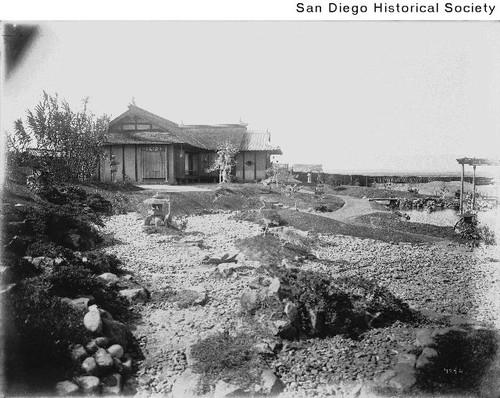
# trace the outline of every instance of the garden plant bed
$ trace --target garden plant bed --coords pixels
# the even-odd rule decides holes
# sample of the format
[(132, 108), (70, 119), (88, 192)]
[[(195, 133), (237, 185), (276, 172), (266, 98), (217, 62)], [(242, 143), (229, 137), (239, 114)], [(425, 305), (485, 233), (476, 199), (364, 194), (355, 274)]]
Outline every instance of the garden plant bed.
[(459, 241), (459, 237), (455, 234), (452, 226), (448, 227), (437, 226), (428, 224), (409, 222), (403, 219), (396, 214), (391, 212), (378, 212), (373, 214), (358, 216), (353, 221), (388, 230), (392, 230), (441, 238), (453, 241)]
[[(141, 202), (155, 193), (150, 191), (120, 192), (126, 198), (124, 208), (139, 204), (138, 211), (109, 216), (101, 232), (115, 239), (103, 249), (120, 260), (122, 272), (144, 285), (151, 297), (132, 304), (129, 315), (120, 318), (131, 330), (137, 345), (133, 347), (135, 367), (126, 384), (126, 391), (144, 397), (159, 394), (174, 398), (198, 391), (230, 391), (242, 393), (248, 388), (255, 394), (281, 393), (281, 397), (346, 396), (353, 391), (376, 391), (389, 394), (426, 394), (452, 388), (429, 379), (427, 384), (423, 383), (420, 371), (414, 370), (415, 383), (401, 387), (402, 374), (395, 372), (407, 358), (418, 358), (423, 352), (416, 341), (420, 329), (440, 330), (467, 323), (498, 326), (500, 276), (495, 252), (483, 246), (473, 251), (461, 244), (441, 238), (433, 228), (421, 227), (416, 231), (398, 230), (390, 219), (374, 226), (363, 224), (363, 220), (385, 220), (385, 213), (366, 216), (345, 223), (307, 211), (316, 198), (305, 193), (298, 211), (294, 210), (293, 198), (257, 185), (232, 186), (222, 192), (187, 192), (171, 194), (176, 217), (182, 216), (185, 222), (179, 230), (167, 229), (144, 229)], [(294, 302), (298, 296), (281, 295), (286, 280), (283, 276), (296, 272), (319, 273), (323, 276), (315, 282), (322, 286), (321, 278), (334, 281), (363, 279), (371, 281), (419, 314), (412, 321), (403, 317), (360, 329), (358, 333), (350, 335), (339, 329), (333, 332), (322, 333), (312, 325), (306, 328), (312, 335), (297, 334), (283, 337), (282, 332), (293, 306), (285, 306), (286, 302)], [(251, 215), (259, 214), (261, 196), (284, 204), (273, 208), (283, 225), (263, 231), (262, 219)], [(229, 349), (228, 353), (219, 352), (226, 367), (211, 366), (210, 348), (218, 344)], [(239, 359), (253, 362), (252, 369), (237, 366)], [(252, 383), (238, 383), (248, 370)], [(266, 298), (261, 305), (254, 306), (253, 296)], [(201, 374), (209, 375), (207, 385), (199, 384)], [(203, 355), (196, 348), (201, 342), (206, 342)], [(104, 187), (91, 188), (91, 192), (103, 192)], [(314, 293), (322, 290), (314, 287), (311, 302), (315, 302)], [(307, 306), (300, 309), (307, 320)], [(479, 386), (470, 394), (478, 394)], [(357, 292), (355, 283), (350, 291)], [(239, 350), (230, 356), (232, 348)], [(336, 201), (339, 209), (343, 202)]]

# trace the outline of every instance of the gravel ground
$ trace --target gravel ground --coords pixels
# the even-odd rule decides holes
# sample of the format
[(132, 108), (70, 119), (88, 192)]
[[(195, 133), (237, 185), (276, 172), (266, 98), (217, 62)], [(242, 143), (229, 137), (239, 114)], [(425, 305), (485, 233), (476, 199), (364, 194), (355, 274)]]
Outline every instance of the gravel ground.
[[(227, 279), (213, 277), (214, 267), (201, 263), (206, 256), (219, 258), (225, 254), (236, 254), (235, 239), (259, 235), (262, 228), (249, 222), (232, 220), (230, 212), (189, 217), (186, 231), (181, 234), (173, 233), (169, 235), (147, 234), (143, 232), (142, 219), (135, 214), (112, 216), (103, 232), (113, 232), (118, 243), (107, 248), (108, 252), (115, 254), (123, 261), (125, 269), (134, 273), (138, 279), (143, 281), (153, 297), (148, 303), (135, 307), (141, 318), (133, 326), (133, 333), (139, 341), (144, 358), (138, 365), (138, 388), (141, 394), (148, 395), (157, 393), (168, 396), (177, 377), (186, 368), (185, 347), (195, 340), (219, 330), (241, 326), (242, 318), (239, 313), (239, 298), (242, 290), (255, 275), (254, 266), (259, 265), (238, 255), (239, 264), (248, 265), (245, 271)], [(320, 234), (315, 254), (326, 261), (307, 262), (303, 267), (323, 271), (333, 275), (358, 275), (375, 279), (418, 310), (427, 309), (443, 314), (455, 314), (500, 326), (500, 257), (495, 250), (476, 250), (472, 252), (461, 246), (449, 242), (437, 244), (386, 243), (378, 240), (364, 239), (347, 236)], [(321, 340), (317, 339), (292, 343), (269, 363), (286, 384), (285, 396), (330, 396), (332, 383), (357, 379), (371, 379), (395, 365), (397, 354), (411, 346), (414, 338), (414, 329), (407, 325), (397, 323), (391, 327), (372, 330), (360, 342), (338, 336)], [(208, 295), (208, 302), (203, 306), (194, 306), (182, 309), (169, 299), (174, 292), (194, 286), (204, 286)]]

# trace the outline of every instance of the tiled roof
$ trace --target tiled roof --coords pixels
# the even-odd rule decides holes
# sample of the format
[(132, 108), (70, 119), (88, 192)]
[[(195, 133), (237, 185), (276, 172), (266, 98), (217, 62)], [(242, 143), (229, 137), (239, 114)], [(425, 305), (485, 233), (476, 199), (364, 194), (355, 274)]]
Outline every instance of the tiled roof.
[(246, 128), (243, 126), (199, 126), (194, 127), (188, 126), (190, 127), (182, 127), (186, 134), (202, 144), (204, 149), (214, 150), (223, 145), (229, 143), (236, 148), (240, 148), (242, 140), (246, 133)]
[[(161, 144), (184, 143), (201, 149), (214, 150), (223, 144), (230, 143), (241, 151), (268, 151), (277, 154), (282, 153), (279, 147), (271, 144), (270, 139), (270, 133), (260, 133), (248, 131), (245, 125), (239, 124), (205, 125), (180, 125), (131, 104), (128, 110), (110, 122), (110, 126), (106, 135), (106, 142), (110, 144)], [(145, 120), (157, 127), (159, 131), (152, 132), (140, 131), (119, 131), (114, 129), (118, 122), (124, 119), (136, 116)]]
[(245, 151), (269, 151), (278, 154), (282, 153), (279, 147), (275, 145), (271, 144), (270, 137), (271, 139), (270, 133), (266, 132), (265, 133), (251, 132), (247, 132), (244, 136), (240, 146), (240, 150)]

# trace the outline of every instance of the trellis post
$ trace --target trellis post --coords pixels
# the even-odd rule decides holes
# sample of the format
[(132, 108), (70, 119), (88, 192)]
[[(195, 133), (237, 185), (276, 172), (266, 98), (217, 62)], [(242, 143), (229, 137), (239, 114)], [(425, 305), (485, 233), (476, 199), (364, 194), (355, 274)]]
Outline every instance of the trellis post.
[(476, 188), (476, 166), (479, 165), (500, 166), (500, 161), (498, 160), (479, 158), (468, 158), (463, 158), (457, 159), (457, 161), (462, 167), (461, 180), (460, 203), (460, 211), (463, 215), (464, 207), (463, 203), (464, 201), (464, 168), (465, 164), (469, 165), (473, 167), (473, 179), (472, 206), (472, 210), (476, 209), (475, 208)]
[(462, 165), (461, 176), (461, 183), (460, 200), (460, 213), (463, 213), (463, 205), (464, 187), (464, 165), (462, 162), (461, 167)]
[(473, 185), (472, 202), (472, 210), (476, 209), (475, 208), (475, 204), (476, 188), (476, 181), (475, 177), (476, 173), (476, 166), (474, 163), (473, 168)]

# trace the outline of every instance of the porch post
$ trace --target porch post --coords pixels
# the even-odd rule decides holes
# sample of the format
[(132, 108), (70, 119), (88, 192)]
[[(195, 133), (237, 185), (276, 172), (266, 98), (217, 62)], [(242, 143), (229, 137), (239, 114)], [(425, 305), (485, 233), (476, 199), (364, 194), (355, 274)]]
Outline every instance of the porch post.
[(138, 182), (139, 182), (138, 175), (138, 147), (136, 143), (135, 148), (135, 181)]
[(462, 162), (461, 167), (462, 165), (461, 176), (461, 183), (460, 200), (460, 213), (463, 213), (463, 208), (464, 184), (464, 165)]
[(257, 153), (258, 152), (254, 151), (254, 179), (256, 182), (257, 178)]
[(242, 153), (242, 180), (245, 181), (245, 153), (244, 151), (240, 152)]
[(167, 182), (168, 184), (169, 178), (168, 161), (168, 154), (167, 145), (165, 145), (164, 148), (164, 154), (165, 158), (163, 167), (165, 168), (165, 182)]
[(473, 185), (472, 202), (472, 210), (476, 209), (475, 208), (475, 204), (476, 186), (476, 182), (475, 178), (476, 170), (476, 166), (474, 163), (473, 168)]

